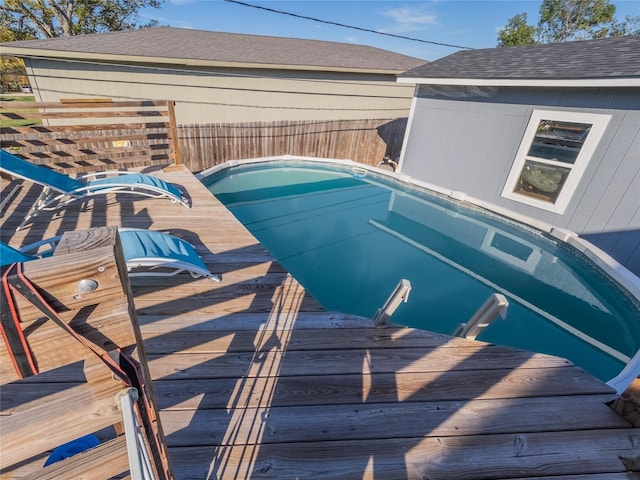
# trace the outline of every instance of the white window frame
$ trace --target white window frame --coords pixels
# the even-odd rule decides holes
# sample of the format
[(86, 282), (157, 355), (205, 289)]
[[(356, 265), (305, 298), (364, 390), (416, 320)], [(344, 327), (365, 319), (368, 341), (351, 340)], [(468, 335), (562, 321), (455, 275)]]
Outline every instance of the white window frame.
[[(602, 137), (612, 115), (577, 112), (534, 110), (532, 113), (516, 156), (502, 192), (502, 197), (559, 214), (564, 213)], [(559, 162), (527, 156), (541, 120), (548, 120), (564, 122), (592, 124), (592, 126), (579, 152), (574, 164)], [(526, 160), (571, 169), (555, 203), (549, 202), (516, 192), (515, 190), (525, 164)]]
[[(527, 241), (510, 234), (505, 231), (496, 229), (488, 226), (484, 239), (480, 248), (489, 254), (507, 263), (526, 271), (530, 273), (534, 272), (542, 256), (541, 249)], [(500, 250), (492, 244), (496, 234), (506, 237), (530, 249), (531, 251), (526, 260), (518, 258), (507, 252)]]

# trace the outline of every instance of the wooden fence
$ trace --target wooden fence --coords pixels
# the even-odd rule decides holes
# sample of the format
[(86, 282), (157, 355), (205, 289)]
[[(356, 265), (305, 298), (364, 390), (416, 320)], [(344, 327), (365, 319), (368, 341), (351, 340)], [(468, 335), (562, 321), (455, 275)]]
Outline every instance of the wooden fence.
[(207, 124), (178, 126), (178, 137), (182, 161), (193, 172), (201, 171), (229, 160), (274, 156), (287, 154), (305, 156), (344, 159), (349, 159), (370, 165), (376, 165), (387, 155), (393, 159), (399, 157), (407, 123), (407, 118), (388, 120), (286, 121), (231, 124)]
[(2, 141), (2, 148), (34, 163), (49, 166), (65, 173), (90, 172), (156, 165), (163, 166), (181, 162), (175, 138), (177, 137), (173, 101), (113, 101), (109, 99), (68, 99), (57, 102), (28, 102), (0, 101), (0, 113)]
[(1, 101), (0, 106), (2, 148), (18, 155), (34, 163), (46, 165), (66, 173), (83, 173), (133, 167), (160, 166), (182, 163), (195, 173), (229, 160), (286, 155), (347, 159), (375, 166), (386, 156), (396, 160), (400, 153), (407, 123), (407, 118), (391, 119), (309, 121), (287, 121), (226, 124), (176, 125), (173, 101), (113, 101), (109, 99), (69, 99), (45, 103)]

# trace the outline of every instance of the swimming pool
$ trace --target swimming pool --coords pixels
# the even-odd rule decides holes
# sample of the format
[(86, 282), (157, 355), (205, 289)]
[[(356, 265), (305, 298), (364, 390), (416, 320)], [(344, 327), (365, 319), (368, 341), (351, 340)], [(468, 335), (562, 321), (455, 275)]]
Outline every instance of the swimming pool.
[(314, 162), (295, 158), (275, 161), (241, 163), (204, 172), (200, 180), (227, 207), (293, 276), (327, 309), (372, 317), (401, 279), (409, 279), (413, 287), (407, 303), (401, 305), (390, 320), (395, 323), (452, 335), (459, 323), (467, 321), (493, 292), (502, 293), (509, 299), (507, 318), (494, 321), (477, 340), (565, 357), (607, 382), (617, 377), (640, 349), (640, 311), (637, 298), (574, 248), (547, 233), (469, 204), (397, 180), (394, 176), (348, 164)]

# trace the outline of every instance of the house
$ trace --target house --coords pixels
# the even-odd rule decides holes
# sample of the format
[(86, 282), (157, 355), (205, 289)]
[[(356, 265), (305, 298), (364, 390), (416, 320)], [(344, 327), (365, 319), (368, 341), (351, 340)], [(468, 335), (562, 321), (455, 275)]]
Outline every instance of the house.
[(399, 168), (404, 175), (472, 197), (509, 213), (574, 232), (606, 252), (636, 275), (640, 275), (640, 35), (565, 43), (462, 51), (405, 72), (399, 76), (399, 83), (416, 85)]
[(154, 28), (39, 40), (2, 43), (3, 54), (17, 56), (24, 60), (37, 101), (57, 101), (62, 98), (103, 97), (124, 100), (170, 99), (176, 101), (177, 124), (222, 123), (293, 120), (391, 119), (408, 116), (413, 90), (412, 86), (396, 83), (396, 75), (423, 64), (423, 60), (368, 46), (311, 40), (158, 27)]

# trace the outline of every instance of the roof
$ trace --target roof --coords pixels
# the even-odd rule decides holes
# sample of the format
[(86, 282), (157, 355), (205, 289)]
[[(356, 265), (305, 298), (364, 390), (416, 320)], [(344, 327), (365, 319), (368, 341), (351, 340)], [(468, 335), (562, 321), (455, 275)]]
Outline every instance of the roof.
[(408, 83), (462, 84), (473, 85), (523, 85), (527, 84), (579, 86), (615, 84), (626, 86), (640, 86), (640, 35), (633, 36), (569, 42), (461, 51), (400, 74), (400, 81)]
[(11, 42), (2, 44), (4, 53), (19, 56), (39, 56), (65, 58), (96, 58), (113, 60), (124, 59), (141, 61), (141, 57), (155, 61), (179, 60), (182, 65), (187, 64), (197, 65), (216, 64), (226, 66), (240, 66), (246, 64), (258, 67), (278, 67), (299, 68), (313, 67), (324, 70), (355, 70), (378, 71), (388, 73), (400, 73), (424, 63), (424, 60), (369, 46), (312, 40), (183, 29), (170, 27), (153, 28), (37, 40)]

